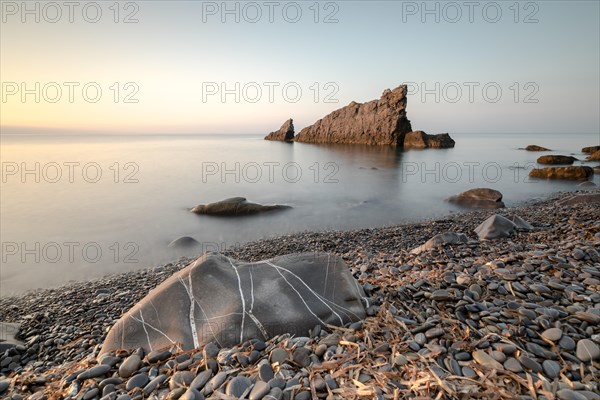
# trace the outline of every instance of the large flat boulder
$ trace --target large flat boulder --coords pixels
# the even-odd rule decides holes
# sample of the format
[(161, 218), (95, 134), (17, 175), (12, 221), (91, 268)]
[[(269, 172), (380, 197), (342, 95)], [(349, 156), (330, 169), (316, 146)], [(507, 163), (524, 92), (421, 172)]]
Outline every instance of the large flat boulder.
[(289, 119), (281, 126), (279, 130), (270, 133), (263, 139), (274, 141), (283, 141), (290, 142), (293, 140), (295, 133), (294, 127), (292, 119)]
[(407, 85), (402, 85), (392, 90), (385, 90), (380, 99), (362, 103), (352, 102), (348, 105), (332, 112), (312, 125), (302, 129), (294, 141), (312, 143), (334, 143), (403, 146), (405, 134), (412, 131), (412, 127), (406, 115), (407, 95)]
[(475, 188), (451, 197), (446, 200), (452, 203), (466, 208), (485, 209), (491, 209), (502, 208), (505, 206), (502, 200), (503, 196), (501, 192), (488, 188)]
[(235, 260), (220, 254), (205, 254), (166, 280), (120, 318), (108, 333), (100, 354), (120, 349), (142, 348), (147, 352), (164, 348), (193, 349), (210, 342), (215, 342), (221, 346), (233, 346), (251, 338), (265, 340), (282, 333), (304, 336), (316, 325), (330, 324), (340, 326), (366, 318), (365, 307), (368, 303), (363, 290), (341, 258), (327, 253), (297, 253), (252, 263)]
[(551, 167), (536, 169), (532, 169), (529, 174), (530, 177), (535, 178), (549, 179), (566, 180), (588, 180), (593, 174), (593, 168), (586, 166), (570, 166), (568, 167)]
[(191, 211), (197, 214), (202, 214), (220, 216), (235, 216), (256, 214), (265, 212), (289, 209), (292, 207), (285, 205), (264, 205), (256, 203), (248, 202), (246, 198), (242, 197), (233, 197), (220, 201), (203, 205), (203, 204), (195, 206)]
[(550, 165), (568, 165), (573, 164), (574, 161), (577, 161), (577, 158), (571, 156), (557, 155), (545, 155), (537, 158), (537, 163), (541, 164)]
[(429, 135), (422, 131), (413, 131), (415, 132), (410, 132), (405, 135), (404, 144), (404, 148), (407, 149), (413, 148), (417, 149), (430, 148), (453, 148), (455, 145), (455, 141), (450, 137), (448, 133), (439, 134), (435, 135)]

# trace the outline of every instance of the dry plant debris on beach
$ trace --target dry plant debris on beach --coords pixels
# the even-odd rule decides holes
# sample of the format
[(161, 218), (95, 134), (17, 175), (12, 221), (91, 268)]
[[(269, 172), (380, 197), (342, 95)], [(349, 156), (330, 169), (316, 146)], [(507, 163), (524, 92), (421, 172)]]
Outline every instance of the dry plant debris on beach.
[[(220, 349), (212, 343), (190, 352), (155, 351), (149, 354), (123, 351), (95, 360), (108, 328), (151, 289), (186, 264), (187, 260), (152, 269), (137, 271), (0, 300), (0, 321), (21, 323), (20, 337), (25, 344), (2, 353), (1, 372), (8, 377), (0, 381), (0, 393), (8, 398), (21, 399), (159, 399), (246, 398), (255, 399), (364, 398), (399, 399), (600, 399), (600, 207), (598, 203), (557, 206), (554, 200), (571, 194), (558, 194), (549, 199), (529, 203), (514, 209), (468, 212), (416, 224), (343, 232), (307, 232), (254, 242), (227, 252), (230, 256), (251, 261), (299, 251), (326, 251), (342, 256), (374, 302), (365, 320), (345, 327), (316, 327), (304, 337), (278, 336), (268, 341), (252, 340), (230, 349)], [(533, 225), (535, 231), (518, 233), (511, 238), (492, 241), (477, 241), (472, 229), (495, 212), (518, 215)], [(414, 255), (408, 252), (437, 234), (450, 231), (467, 233), (471, 241)]]

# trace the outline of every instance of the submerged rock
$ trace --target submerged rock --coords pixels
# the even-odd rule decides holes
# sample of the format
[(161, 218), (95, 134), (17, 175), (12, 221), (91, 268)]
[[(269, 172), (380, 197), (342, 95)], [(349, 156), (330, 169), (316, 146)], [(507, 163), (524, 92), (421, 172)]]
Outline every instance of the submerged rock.
[(592, 154), (596, 152), (600, 151), (600, 146), (592, 146), (588, 147), (585, 147), (581, 150), (583, 153)]
[(545, 155), (543, 156), (542, 156), (537, 159), (537, 163), (542, 164), (550, 165), (565, 164), (573, 164), (573, 162), (578, 160), (576, 158), (571, 156), (557, 155)]
[(169, 243), (168, 247), (171, 248), (190, 248), (195, 247), (200, 245), (200, 243), (193, 238), (188, 236), (183, 236), (176, 239)]
[(585, 159), (587, 159), (589, 161), (600, 161), (600, 150), (593, 153)]
[(189, 350), (214, 341), (221, 346), (231, 346), (253, 338), (265, 340), (282, 333), (304, 336), (317, 325), (341, 325), (363, 319), (366, 315), (363, 302), (368, 303), (362, 288), (354, 278), (341, 257), (325, 253), (297, 253), (257, 262), (249, 263), (238, 261), (219, 254), (206, 254), (166, 280), (120, 318), (107, 335), (100, 354), (123, 348), (128, 349), (141, 348), (147, 352), (168, 347)]
[(524, 150), (531, 151), (553, 151), (551, 150), (541, 146), (535, 145), (528, 145), (528, 146), (524, 148)]
[(532, 169), (529, 174), (530, 177), (535, 178), (549, 179), (570, 180), (588, 180), (593, 174), (593, 168), (586, 166), (570, 166), (568, 167), (551, 167), (536, 169)]
[(280, 129), (274, 132), (269, 133), (264, 139), (274, 141), (284, 141), (291, 142), (293, 139), (295, 134), (293, 122), (291, 118), (282, 125)]
[(309, 126), (301, 130), (295, 139), (299, 142), (318, 143), (336, 143), (403, 146), (405, 134), (413, 131), (406, 114), (407, 97), (406, 99), (407, 85), (402, 85), (392, 90), (385, 90), (380, 99), (364, 103), (352, 102), (348, 105), (333, 112)]
[(502, 200), (503, 196), (501, 192), (487, 188), (475, 188), (477, 189), (472, 189), (446, 199), (451, 203), (470, 208), (489, 209), (503, 208), (505, 206)]
[(429, 135), (422, 131), (414, 131), (406, 134), (404, 141), (404, 149), (413, 148), (453, 148), (455, 145), (455, 141), (446, 133), (435, 135)]
[(232, 216), (256, 214), (258, 213), (272, 211), (289, 209), (292, 207), (285, 205), (264, 205), (248, 202), (244, 197), (235, 197), (204, 205), (196, 205), (191, 211), (197, 214), (203, 214), (221, 216)]

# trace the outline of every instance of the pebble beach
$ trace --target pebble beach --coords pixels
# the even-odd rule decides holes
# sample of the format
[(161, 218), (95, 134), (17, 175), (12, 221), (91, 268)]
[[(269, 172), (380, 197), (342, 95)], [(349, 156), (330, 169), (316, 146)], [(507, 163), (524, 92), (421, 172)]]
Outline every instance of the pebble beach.
[[(0, 353), (0, 397), (11, 399), (101, 399), (112, 400), (151, 399), (283, 399), (287, 400), (376, 398), (381, 399), (552, 399), (571, 400), (600, 399), (600, 202), (557, 206), (556, 201), (574, 195), (571, 191), (533, 200), (512, 208), (459, 212), (438, 219), (396, 226), (345, 231), (306, 232), (261, 240), (225, 251), (227, 256), (249, 262), (296, 252), (323, 251), (342, 256), (372, 302), (365, 320), (342, 327), (315, 327), (303, 337), (278, 336), (267, 341), (251, 340), (232, 348), (220, 348), (213, 342), (192, 351), (176, 353), (161, 349), (145, 355), (141, 350), (119, 351), (97, 357), (108, 329), (128, 310), (161, 282), (192, 260), (183, 258), (160, 267), (108, 276), (93, 281), (73, 283), (54, 289), (37, 290), (20, 296), (0, 298), (0, 322), (20, 324), (17, 338), (21, 343)], [(532, 231), (519, 232), (509, 238), (481, 242), (472, 230), (492, 214), (517, 215), (534, 226)], [(409, 252), (441, 232), (462, 232), (470, 241), (415, 254)], [(584, 192), (600, 194), (598, 189)]]

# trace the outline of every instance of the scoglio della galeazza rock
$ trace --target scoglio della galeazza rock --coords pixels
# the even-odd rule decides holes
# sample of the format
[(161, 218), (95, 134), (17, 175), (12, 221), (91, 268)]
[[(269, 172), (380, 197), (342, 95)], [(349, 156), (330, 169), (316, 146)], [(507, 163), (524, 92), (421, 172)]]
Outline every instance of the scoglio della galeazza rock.
[(335, 143), (403, 146), (405, 135), (413, 130), (406, 114), (407, 97), (406, 99), (407, 85), (402, 85), (392, 90), (385, 90), (380, 99), (362, 103), (352, 102), (348, 105), (333, 112), (309, 126), (301, 130), (294, 140), (299, 142), (318, 143)]
[(292, 119), (289, 119), (282, 125), (280, 129), (267, 135), (264, 139), (274, 141), (283, 141), (290, 142), (293, 140), (295, 133), (294, 127)]
[(261, 204), (248, 202), (245, 197), (233, 197), (220, 201), (203, 205), (198, 205), (191, 209), (192, 213), (220, 216), (233, 216), (248, 215), (272, 211), (290, 209), (292, 206), (282, 205), (263, 205)]
[(100, 354), (119, 349), (143, 348), (147, 352), (165, 348), (193, 349), (213, 341), (220, 346), (232, 346), (252, 338), (265, 340), (282, 333), (304, 336), (317, 325), (343, 325), (363, 319), (366, 315), (365, 308), (369, 303), (362, 288), (352, 275), (341, 257), (325, 253), (297, 253), (251, 263), (238, 261), (219, 254), (207, 253), (173, 275), (153, 290), (143, 299), (120, 318), (108, 333)]

